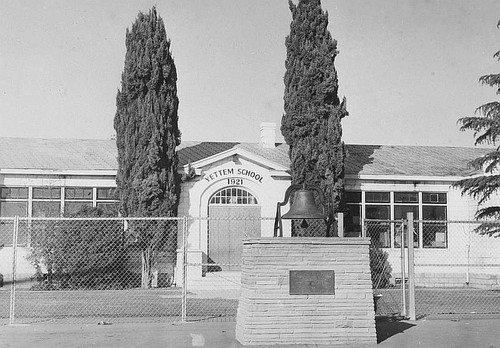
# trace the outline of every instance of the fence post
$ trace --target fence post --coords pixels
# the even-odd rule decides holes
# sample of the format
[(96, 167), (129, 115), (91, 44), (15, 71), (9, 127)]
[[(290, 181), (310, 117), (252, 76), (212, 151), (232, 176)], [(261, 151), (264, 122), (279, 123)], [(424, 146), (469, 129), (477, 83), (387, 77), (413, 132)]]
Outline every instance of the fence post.
[(183, 218), (182, 236), (183, 234), (182, 243), (182, 298), (181, 319), (182, 322), (186, 322), (187, 312), (187, 218), (185, 215)]
[(344, 215), (342, 212), (338, 212), (340, 213), (337, 213), (337, 230), (338, 237), (344, 237)]
[(402, 310), (401, 314), (402, 318), (407, 316), (406, 303), (406, 277), (405, 270), (406, 266), (405, 257), (405, 227), (407, 226), (407, 222), (404, 218), (401, 225), (401, 243), (400, 247), (401, 251), (401, 282)]
[(415, 305), (415, 272), (414, 265), (415, 267), (414, 258), (414, 227), (413, 212), (407, 212), (408, 228), (408, 278), (409, 282), (408, 286), (409, 290), (409, 302), (408, 315), (410, 320), (416, 320)]
[(12, 280), (11, 285), (10, 302), (9, 321), (9, 325), (13, 325), (15, 320), (15, 300), (16, 284), (17, 262), (17, 247), (18, 237), (19, 221), (19, 217), (15, 216), (14, 220), (13, 233), (13, 248), (12, 271)]

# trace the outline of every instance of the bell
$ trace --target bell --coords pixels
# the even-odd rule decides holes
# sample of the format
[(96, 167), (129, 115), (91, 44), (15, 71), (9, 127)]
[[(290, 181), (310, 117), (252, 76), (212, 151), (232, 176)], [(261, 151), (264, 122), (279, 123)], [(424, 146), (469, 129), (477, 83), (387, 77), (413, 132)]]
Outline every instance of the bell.
[(313, 193), (312, 191), (303, 188), (296, 191), (294, 195), (294, 200), (290, 209), (287, 213), (282, 216), (283, 219), (326, 219), (327, 217), (316, 205)]

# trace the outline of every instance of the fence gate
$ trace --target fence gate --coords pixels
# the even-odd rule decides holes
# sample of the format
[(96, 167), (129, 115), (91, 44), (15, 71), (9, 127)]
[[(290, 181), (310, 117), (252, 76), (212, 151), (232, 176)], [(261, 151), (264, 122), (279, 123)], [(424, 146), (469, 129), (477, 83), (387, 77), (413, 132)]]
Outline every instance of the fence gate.
[(389, 246), (394, 245), (393, 240), (401, 241), (401, 232), (404, 228), (404, 222), (401, 220), (365, 220), (364, 226), (366, 235), (371, 238), (370, 253), (370, 266), (372, 274), (372, 281), (374, 296), (376, 303), (376, 315), (388, 317), (400, 317), (405, 311), (405, 299), (406, 293), (405, 286), (406, 284), (401, 276), (401, 263), (402, 257), (407, 255), (401, 255), (400, 248), (391, 252)]

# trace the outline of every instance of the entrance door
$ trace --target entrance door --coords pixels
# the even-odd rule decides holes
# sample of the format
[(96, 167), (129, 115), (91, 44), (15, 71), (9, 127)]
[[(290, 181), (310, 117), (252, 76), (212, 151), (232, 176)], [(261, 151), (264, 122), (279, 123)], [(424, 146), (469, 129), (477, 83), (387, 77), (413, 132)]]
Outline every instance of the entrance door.
[(240, 270), (242, 261), (242, 240), (248, 238), (261, 237), (261, 210), (255, 197), (245, 189), (233, 187), (229, 187), (216, 192), (209, 201), (208, 244), (208, 253), (209, 263), (214, 263), (214, 266), (209, 267), (208, 271), (234, 270)]

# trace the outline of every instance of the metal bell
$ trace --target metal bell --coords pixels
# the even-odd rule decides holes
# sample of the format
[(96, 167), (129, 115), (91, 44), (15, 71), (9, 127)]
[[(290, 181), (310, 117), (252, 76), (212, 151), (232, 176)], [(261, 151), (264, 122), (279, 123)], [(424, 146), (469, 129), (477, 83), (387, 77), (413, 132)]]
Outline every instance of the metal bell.
[(287, 213), (282, 216), (283, 219), (325, 219), (327, 218), (326, 214), (318, 208), (315, 202), (313, 191), (302, 188), (296, 191), (294, 195), (294, 200), (290, 209)]

